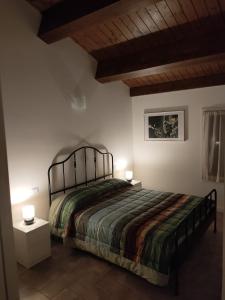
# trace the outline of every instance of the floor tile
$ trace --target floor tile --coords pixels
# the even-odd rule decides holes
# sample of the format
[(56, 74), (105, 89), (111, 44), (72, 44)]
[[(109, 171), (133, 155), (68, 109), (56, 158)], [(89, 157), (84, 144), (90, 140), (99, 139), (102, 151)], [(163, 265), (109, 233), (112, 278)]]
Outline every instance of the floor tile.
[(18, 265), (18, 273), (19, 279), (21, 300), (46, 300), (50, 299), (57, 300), (156, 300), (197, 300), (201, 299), (208, 300), (221, 300), (222, 276), (222, 214), (218, 214), (218, 231), (215, 235), (211, 227), (193, 249), (179, 271), (179, 295), (174, 297), (171, 289), (165, 288), (161, 288), (154, 286), (143, 279), (125, 270), (87, 253), (78, 250), (66, 248), (62, 244), (52, 243), (52, 257), (42, 262), (29, 270)]

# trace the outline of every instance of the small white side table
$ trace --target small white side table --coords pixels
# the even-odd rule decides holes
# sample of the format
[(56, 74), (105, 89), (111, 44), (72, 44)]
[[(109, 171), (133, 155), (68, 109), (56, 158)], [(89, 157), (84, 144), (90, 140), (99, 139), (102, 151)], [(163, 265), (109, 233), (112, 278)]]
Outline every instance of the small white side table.
[(30, 225), (25, 225), (23, 220), (13, 225), (14, 229), (14, 235), (16, 252), (17, 262), (26, 267), (26, 268), (30, 268), (43, 260), (47, 258), (52, 255), (51, 254), (50, 235), (49, 222), (41, 219), (35, 218), (34, 224)]
[(142, 188), (142, 182), (138, 180), (132, 180), (130, 183), (132, 184), (134, 188), (138, 190)]

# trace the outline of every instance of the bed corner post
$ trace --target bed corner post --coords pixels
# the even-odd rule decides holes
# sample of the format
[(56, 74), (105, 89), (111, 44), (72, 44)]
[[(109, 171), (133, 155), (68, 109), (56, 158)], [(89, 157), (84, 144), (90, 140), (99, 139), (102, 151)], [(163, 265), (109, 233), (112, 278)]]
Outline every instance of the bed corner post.
[(174, 241), (175, 247), (175, 251), (172, 262), (172, 270), (171, 285), (172, 291), (174, 296), (178, 296), (179, 290), (179, 278), (178, 274), (179, 260), (178, 240), (178, 233), (176, 230), (175, 235)]
[[(174, 277), (174, 281), (173, 292), (174, 296), (178, 296), (179, 292), (179, 283), (178, 268), (178, 261), (175, 261)], [(178, 251), (176, 251), (177, 253), (178, 256)]]
[(112, 178), (114, 178), (114, 159), (112, 154), (111, 153), (112, 166)]
[(178, 296), (179, 291), (179, 287), (178, 272), (178, 268), (176, 268), (175, 272), (175, 276), (174, 291), (174, 296)]
[(213, 193), (214, 191), (214, 198), (215, 204), (215, 208), (214, 223), (214, 233), (218, 232), (217, 231), (217, 192), (215, 188), (212, 192)]
[(48, 170), (48, 183), (49, 197), (49, 206), (51, 206), (51, 186), (50, 171), (50, 167)]

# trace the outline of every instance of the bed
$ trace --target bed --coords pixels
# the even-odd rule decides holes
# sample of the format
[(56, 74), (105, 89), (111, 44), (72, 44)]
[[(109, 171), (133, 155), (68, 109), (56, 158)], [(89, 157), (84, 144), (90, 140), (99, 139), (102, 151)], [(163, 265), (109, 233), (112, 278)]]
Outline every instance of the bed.
[[(216, 211), (217, 201), (216, 190), (212, 190), (208, 195), (204, 197), (151, 190), (134, 188), (129, 182), (119, 179), (113, 178), (113, 157), (111, 153), (99, 151), (97, 148), (86, 146), (73, 151), (65, 160), (51, 165), (48, 172), (50, 205), (49, 221), (52, 235), (64, 241), (67, 245), (89, 252), (128, 270), (145, 279), (149, 282), (158, 286), (172, 286), (176, 295), (178, 291), (178, 268), (190, 250), (191, 246), (196, 242), (204, 231), (214, 222), (214, 231), (216, 231)], [(52, 172), (55, 167), (60, 167), (62, 171), (62, 180), (64, 186), (60, 189), (52, 190)], [(66, 186), (65, 166), (72, 158), (75, 184)], [(84, 162), (83, 180), (77, 181), (77, 161), (78, 153), (83, 153), (80, 157)], [(97, 173), (98, 163), (97, 155), (101, 157), (102, 173)], [(93, 151), (92, 159), (87, 159), (89, 151)], [(88, 168), (92, 162), (92, 177)], [(53, 195), (57, 197), (52, 201)]]

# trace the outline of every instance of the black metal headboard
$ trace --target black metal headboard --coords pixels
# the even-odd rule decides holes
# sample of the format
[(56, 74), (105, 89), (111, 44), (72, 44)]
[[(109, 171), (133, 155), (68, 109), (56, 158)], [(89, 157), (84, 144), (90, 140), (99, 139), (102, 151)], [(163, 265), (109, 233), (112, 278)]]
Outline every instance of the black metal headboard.
[[(66, 192), (68, 190), (75, 188), (79, 186), (86, 185), (89, 183), (102, 179), (106, 179), (108, 177), (114, 177), (113, 159), (113, 155), (108, 152), (103, 152), (94, 147), (88, 146), (84, 146), (77, 149), (70, 154), (65, 160), (58, 162), (54, 163), (49, 167), (48, 172), (49, 196), (49, 201), (51, 206), (52, 196), (58, 193)], [(52, 170), (57, 166), (62, 166), (61, 169), (63, 187), (59, 189), (53, 191), (52, 186)], [(65, 163), (70, 160), (72, 158), (73, 162), (74, 184), (67, 186), (66, 182), (65, 169)], [(84, 179), (78, 182), (77, 177), (78, 170), (77, 169), (77, 162), (78, 158), (77, 157), (80, 152), (83, 152), (84, 158)], [(94, 174), (93, 178), (88, 178), (88, 168), (87, 153), (89, 150), (93, 150), (93, 161), (92, 161), (94, 168)], [(102, 156), (102, 174), (99, 176), (97, 176), (97, 154)], [(106, 162), (109, 162), (110, 166), (106, 167)]]

